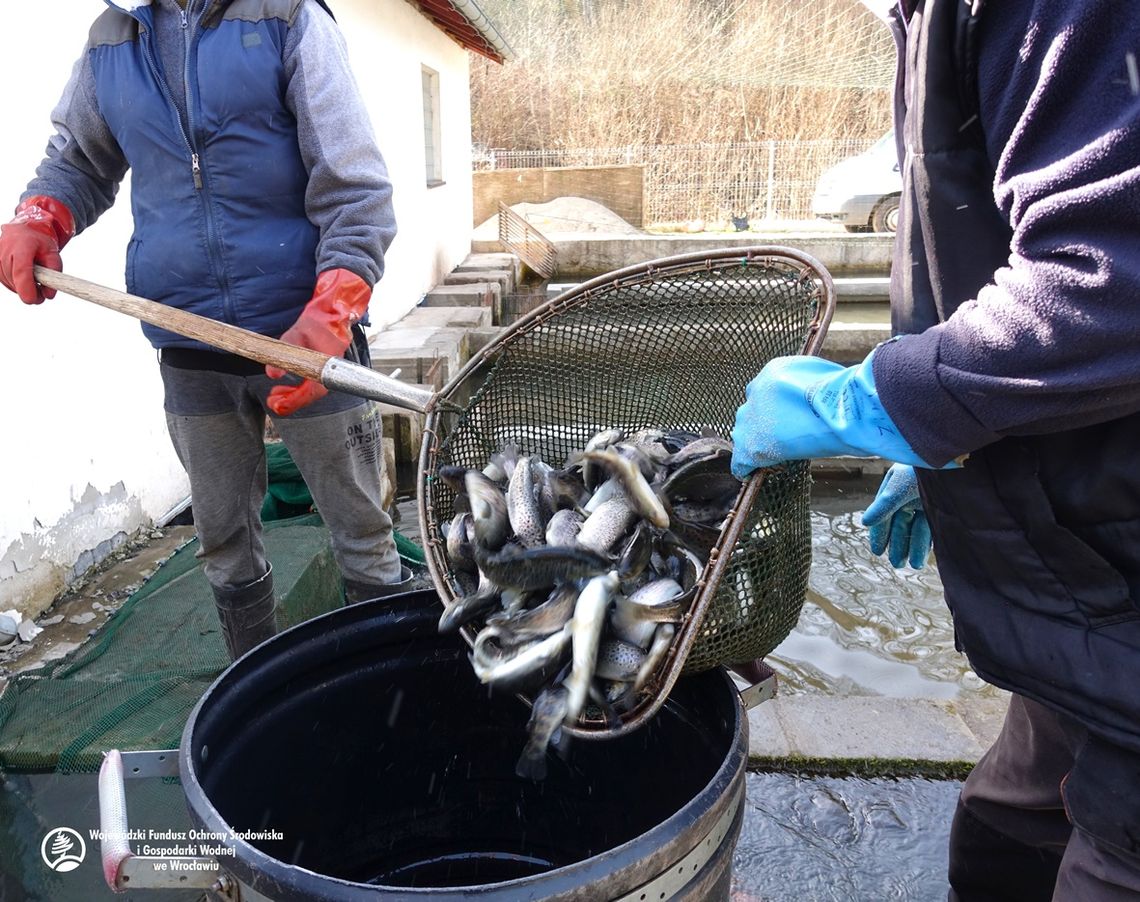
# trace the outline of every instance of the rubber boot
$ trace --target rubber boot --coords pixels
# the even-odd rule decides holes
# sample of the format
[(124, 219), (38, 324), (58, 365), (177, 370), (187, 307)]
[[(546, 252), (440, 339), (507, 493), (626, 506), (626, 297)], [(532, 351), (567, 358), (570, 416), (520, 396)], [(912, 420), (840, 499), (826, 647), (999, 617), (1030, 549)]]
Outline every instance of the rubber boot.
[(347, 605), (355, 604), (379, 598), (387, 597), (409, 591), (412, 579), (412, 572), (408, 567), (401, 565), (401, 574), (398, 582), (387, 584), (374, 584), (345, 579), (344, 584), (345, 601)]
[(260, 578), (242, 586), (234, 587), (213, 588), (218, 613), (227, 650), (232, 660), (236, 660), (248, 651), (277, 633), (275, 595), (271, 565), (268, 571)]

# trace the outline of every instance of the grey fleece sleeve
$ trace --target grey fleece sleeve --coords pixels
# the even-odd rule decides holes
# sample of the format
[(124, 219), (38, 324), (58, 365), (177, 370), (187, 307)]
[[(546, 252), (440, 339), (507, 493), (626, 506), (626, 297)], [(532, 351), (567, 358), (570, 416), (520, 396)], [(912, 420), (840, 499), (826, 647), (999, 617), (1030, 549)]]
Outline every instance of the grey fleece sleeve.
[(383, 159), (376, 144), (367, 113), (351, 70), (342, 34), (332, 18), (311, 0), (304, 0), (293, 22), (283, 51), (287, 84), (286, 103), (297, 118), (300, 151), (309, 176), (306, 198), (306, 215), (321, 230), (317, 253), (317, 273), (336, 268), (348, 269), (373, 286), (383, 274), (385, 253), (397, 232), (392, 203), (392, 188)]
[(113, 204), (120, 183), (128, 168), (123, 153), (100, 113), (95, 95), (95, 83), (87, 49), (76, 63), (64, 91), (51, 116), (56, 131), (49, 140), (45, 156), (20, 200), (33, 195), (46, 195), (63, 202), (73, 214), (77, 233), (85, 229)]
[(1009, 10), (998, 9), (984, 25), (979, 64), (981, 116), (995, 170), (994, 202), (1014, 230), (1008, 265), (995, 272), (992, 281), (939, 326), (879, 346), (873, 360), (875, 381), (886, 410), (920, 457), (935, 466), (1006, 436), (1042, 434), (1096, 424), (1140, 411), (1140, 243), (1136, 240), (1140, 206), (1140, 83), (1135, 70), (1140, 47), (1140, 8), (1110, 0), (1032, 0)]

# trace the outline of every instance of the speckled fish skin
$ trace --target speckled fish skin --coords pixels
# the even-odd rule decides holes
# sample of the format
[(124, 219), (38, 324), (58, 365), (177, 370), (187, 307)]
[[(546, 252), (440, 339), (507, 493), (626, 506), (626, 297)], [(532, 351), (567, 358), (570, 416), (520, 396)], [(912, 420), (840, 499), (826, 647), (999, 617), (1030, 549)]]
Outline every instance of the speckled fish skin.
[(539, 509), (530, 457), (519, 457), (509, 483), (507, 494), (508, 519), (517, 539), (525, 548), (536, 548), (544, 544), (545, 536), (545, 529)]
[(647, 656), (645, 650), (631, 643), (616, 639), (603, 639), (599, 645), (595, 670), (595, 678), (605, 680), (624, 682), (632, 682), (636, 677)]
[(546, 749), (585, 715), (593, 726), (612, 728), (641, 705), (671, 657), (706, 565), (704, 560), (741, 490), (729, 471), (731, 444), (710, 432), (640, 428), (630, 434), (617, 427), (599, 432), (558, 471), (536, 455), (510, 445), (491, 456), (483, 471), (452, 465), (439, 473), (456, 491), (451, 523), (443, 528), (451, 582), (467, 591), (440, 627), (455, 629), (460, 622), (480, 624), (471, 661), (479, 677), (499, 691), (523, 692), (534, 701), (528, 745), (518, 763), (519, 773), (541, 779), (546, 769)]
[(547, 525), (545, 537), (547, 546), (567, 546), (574, 545), (585, 519), (583, 515), (573, 510), (564, 509), (556, 512), (551, 518)]
[(544, 689), (535, 700), (527, 726), (529, 737), (516, 766), (516, 773), (520, 778), (538, 781), (545, 779), (547, 772), (546, 755), (554, 734), (559, 730), (566, 716), (568, 692), (560, 686)]
[(624, 492), (637, 513), (659, 528), (669, 528), (669, 517), (661, 501), (646, 480), (637, 464), (614, 450), (586, 452), (584, 459), (602, 464), (619, 482)]
[(560, 510), (577, 508), (589, 501), (589, 495), (582, 480), (578, 474), (568, 469), (558, 470), (545, 466), (536, 478), (540, 510), (548, 522)]
[(577, 537), (577, 544), (582, 547), (606, 554), (623, 538), (630, 525), (635, 521), (637, 516), (624, 495), (607, 500), (584, 521)]
[(507, 548), (498, 554), (489, 554), (476, 550), (476, 559), (482, 572), (498, 585), (507, 588), (535, 590), (549, 587), (559, 583), (592, 577), (607, 571), (611, 565), (607, 558), (590, 549), (576, 546), (544, 547), (521, 550), (516, 546)]
[(476, 569), (472, 546), (474, 539), (473, 517), (468, 513), (457, 513), (450, 522), (446, 539), (446, 549), (449, 561), (455, 569), (473, 573)]
[(501, 489), (492, 481), (478, 471), (467, 470), (464, 483), (470, 506), (477, 544), (486, 550), (495, 551), (503, 547), (508, 536), (510, 527), (506, 499)]

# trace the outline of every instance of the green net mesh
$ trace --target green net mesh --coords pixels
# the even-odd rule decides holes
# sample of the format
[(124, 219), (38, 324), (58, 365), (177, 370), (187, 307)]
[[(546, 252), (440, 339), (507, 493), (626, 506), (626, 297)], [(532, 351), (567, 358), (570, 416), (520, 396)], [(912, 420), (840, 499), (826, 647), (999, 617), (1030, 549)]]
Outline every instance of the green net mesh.
[[(97, 771), (105, 749), (138, 750), (178, 747), (187, 715), (203, 692), (229, 662), (221, 635), (211, 588), (196, 563), (197, 540), (179, 549), (138, 592), (131, 596), (96, 637), (63, 659), (15, 676), (0, 699), (0, 768), (17, 771), (74, 773)], [(341, 606), (340, 581), (326, 530), (316, 515), (266, 524), (265, 541), (279, 595), (281, 626), (286, 627)]]
[[(13, 678), (0, 698), (0, 769), (10, 772), (90, 772), (98, 769), (103, 751), (112, 747), (125, 751), (177, 747), (189, 712), (211, 682), (229, 665), (211, 589), (196, 562), (197, 540), (179, 549), (115, 614), (94, 638), (64, 658)], [(274, 567), (274, 581), (280, 605), (279, 624), (282, 629), (342, 606), (340, 574), (332, 554), (328, 531), (313, 507), (311, 495), (283, 443), (266, 445), (269, 487), (262, 511), (266, 552)], [(399, 533), (394, 534), (402, 560), (411, 567), (424, 564), (423, 550)]]
[[(728, 439), (748, 382), (773, 357), (805, 352), (810, 339), (826, 322), (823, 308), (831, 303), (830, 282), (819, 266), (787, 251), (765, 248), (655, 261), (583, 285), (534, 312), (472, 363), (465, 378), (445, 389), (445, 400), (459, 410), (443, 408), (429, 418), (421, 490), (424, 501), (424, 539), (429, 561), (442, 576), (444, 600), (454, 599), (453, 580), (439, 528), (453, 516), (455, 494), (436, 474), (441, 466), (453, 464), (482, 469), (491, 453), (511, 443), (557, 467), (598, 432), (609, 427), (708, 430)], [(809, 472), (805, 462), (769, 472), (733, 549), (718, 549), (732, 556), (684, 665), (690, 673), (721, 664), (750, 661), (771, 651), (793, 629), (803, 603), (810, 561)]]

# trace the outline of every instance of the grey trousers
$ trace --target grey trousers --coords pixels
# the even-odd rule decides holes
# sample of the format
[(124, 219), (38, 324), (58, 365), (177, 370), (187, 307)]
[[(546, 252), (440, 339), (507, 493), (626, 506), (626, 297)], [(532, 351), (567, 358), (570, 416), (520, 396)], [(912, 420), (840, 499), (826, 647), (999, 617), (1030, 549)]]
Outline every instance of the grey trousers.
[(241, 586), (259, 578), (267, 569), (260, 512), (267, 486), (264, 435), (267, 414), (293, 457), (330, 532), (334, 555), (344, 579), (374, 584), (396, 583), (401, 577), (401, 565), (392, 534), (392, 521), (380, 505), (383, 460), (380, 413), (372, 402), (333, 392), (289, 417), (269, 414), (264, 402), (273, 383), (262, 370), (250, 374), (173, 367), (163, 362), (160, 367), (165, 389), (166, 420), (173, 445), (190, 478), (194, 519), (200, 544), (199, 557), (207, 580), (216, 587)]
[(1092, 736), (1081, 724), (1026, 698), (1014, 694), (999, 738), (974, 768), (964, 785), (951, 836), (950, 862), (951, 902), (1010, 900), (1066, 902), (1140, 901), (1140, 755)]

